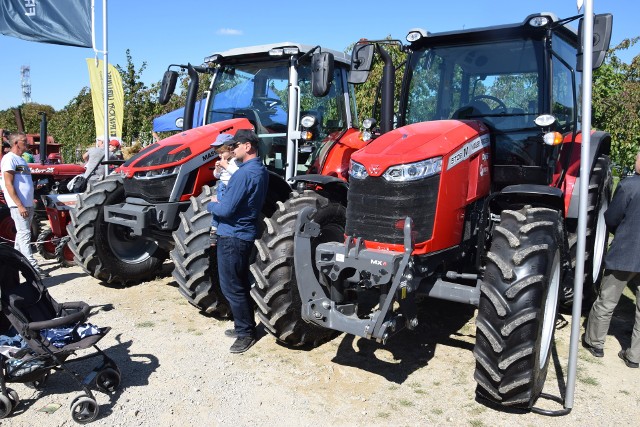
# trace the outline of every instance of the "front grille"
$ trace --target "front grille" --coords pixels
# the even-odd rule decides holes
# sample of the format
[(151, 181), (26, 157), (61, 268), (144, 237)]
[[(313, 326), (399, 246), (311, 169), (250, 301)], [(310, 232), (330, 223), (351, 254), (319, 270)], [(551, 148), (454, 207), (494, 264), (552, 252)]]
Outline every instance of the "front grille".
[(413, 221), (413, 233), (415, 243), (422, 242), (431, 239), (432, 233), (440, 178), (440, 174), (417, 181), (405, 182), (389, 182), (381, 177), (367, 177), (361, 180), (355, 179), (350, 180), (348, 195), (346, 230), (347, 234), (367, 240), (391, 244), (403, 244), (403, 221), (408, 215)]
[(167, 202), (174, 187), (177, 175), (175, 174), (165, 176), (141, 179), (135, 177), (128, 179), (124, 179), (124, 188), (127, 197), (136, 197), (141, 198), (149, 202)]

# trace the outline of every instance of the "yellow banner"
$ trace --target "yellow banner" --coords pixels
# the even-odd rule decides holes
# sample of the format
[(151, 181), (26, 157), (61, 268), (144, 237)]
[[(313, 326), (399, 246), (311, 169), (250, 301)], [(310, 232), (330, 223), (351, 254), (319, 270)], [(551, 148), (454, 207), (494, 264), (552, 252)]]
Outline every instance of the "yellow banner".
[[(108, 123), (109, 136), (121, 139), (122, 133), (124, 97), (121, 77), (118, 71), (113, 65), (109, 64), (108, 69), (108, 86), (107, 99), (109, 116)], [(103, 60), (89, 59), (86, 60), (88, 66), (94, 116), (97, 137), (104, 135), (104, 97), (103, 93), (104, 83), (103, 76), (104, 67)]]

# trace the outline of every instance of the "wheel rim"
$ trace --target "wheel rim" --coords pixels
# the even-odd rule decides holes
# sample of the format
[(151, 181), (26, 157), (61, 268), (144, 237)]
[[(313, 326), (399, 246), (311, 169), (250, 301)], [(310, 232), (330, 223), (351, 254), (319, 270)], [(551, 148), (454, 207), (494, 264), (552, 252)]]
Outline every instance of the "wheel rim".
[(89, 397), (85, 396), (77, 397), (72, 404), (71, 410), (73, 419), (77, 422), (82, 424), (87, 423), (93, 421), (96, 417), (98, 413), (98, 407), (97, 402), (93, 399)]
[(107, 233), (109, 246), (114, 255), (120, 260), (124, 262), (133, 264), (142, 262), (150, 258), (158, 249), (158, 245), (154, 241), (143, 238), (139, 236), (133, 236), (130, 229), (117, 225), (109, 224)]
[(100, 372), (99, 372), (96, 378), (96, 385), (99, 390), (109, 392), (113, 392), (119, 386), (120, 382), (120, 375), (117, 370), (111, 368), (107, 368)]
[(560, 283), (560, 270), (559, 255), (556, 251), (553, 261), (551, 273), (551, 278), (547, 295), (545, 302), (540, 343), (539, 364), (539, 368), (542, 368), (547, 361), (554, 331)]
[(595, 283), (599, 277), (604, 256), (606, 241), (608, 234), (604, 215), (608, 207), (608, 200), (604, 196), (598, 215), (595, 236), (593, 259), (593, 267), (592, 274), (593, 282)]

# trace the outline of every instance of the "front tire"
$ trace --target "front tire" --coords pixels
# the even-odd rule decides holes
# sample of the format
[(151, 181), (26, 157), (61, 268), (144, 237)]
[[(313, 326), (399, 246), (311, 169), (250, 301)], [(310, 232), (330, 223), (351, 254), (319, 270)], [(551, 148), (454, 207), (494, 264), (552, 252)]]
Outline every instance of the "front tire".
[(278, 203), (278, 208), (271, 218), (265, 218), (266, 229), (260, 239), (256, 241), (258, 255), (255, 263), (250, 268), (256, 282), (251, 291), (251, 295), (258, 307), (258, 316), (268, 331), (280, 341), (291, 346), (299, 346), (307, 344), (316, 345), (327, 340), (336, 335), (336, 331), (305, 322), (301, 317), (302, 302), (298, 290), (294, 266), (294, 237), (295, 223), (299, 213), (304, 207), (311, 206), (317, 210), (312, 219), (321, 226), (321, 234), (311, 242), (314, 249), (319, 243), (343, 240), (347, 212), (342, 204), (331, 201), (315, 192), (306, 190), (302, 195), (295, 191), (287, 201)]
[(36, 247), (37, 251), (43, 258), (48, 260), (55, 258), (55, 249), (59, 239), (54, 235), (52, 230), (47, 227), (42, 230), (36, 239)]
[(197, 197), (192, 197), (190, 205), (186, 211), (180, 214), (180, 225), (173, 235), (175, 245), (170, 255), (175, 267), (172, 274), (178, 285), (180, 293), (193, 305), (206, 313), (224, 317), (230, 317), (230, 309), (227, 301), (221, 291), (217, 266), (217, 258), (215, 250), (210, 244), (210, 234), (212, 215), (206, 210), (206, 206), (213, 196), (212, 188), (208, 186), (203, 186), (201, 194)]
[(90, 181), (86, 192), (78, 195), (78, 201), (74, 209), (70, 211), (71, 220), (67, 227), (69, 238), (69, 249), (73, 252), (76, 262), (86, 272), (94, 277), (107, 283), (131, 284), (155, 278), (168, 254), (154, 241), (131, 235), (129, 228), (105, 222), (103, 214), (105, 206), (121, 203), (126, 199), (122, 181), (124, 177), (117, 175), (110, 175), (99, 181)]
[(476, 360), (475, 378), (477, 383), (476, 393), (480, 397), (501, 405), (529, 409), (534, 405), (542, 390), (546, 378), (557, 313), (561, 271), (561, 221), (559, 213), (550, 209), (527, 206), (517, 211), (507, 210), (502, 212), (500, 224), (494, 228), (491, 246), (486, 258), (486, 268), (481, 288), (481, 295), (477, 318), (477, 337), (474, 353)]

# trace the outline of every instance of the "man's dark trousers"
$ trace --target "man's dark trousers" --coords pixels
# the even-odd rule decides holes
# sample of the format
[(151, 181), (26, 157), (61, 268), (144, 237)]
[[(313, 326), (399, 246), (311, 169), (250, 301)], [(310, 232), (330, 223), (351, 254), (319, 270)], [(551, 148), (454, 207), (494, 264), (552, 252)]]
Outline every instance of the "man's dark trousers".
[(228, 301), (234, 318), (235, 329), (239, 337), (255, 336), (255, 329), (256, 325), (254, 316), (253, 305), (250, 295), (249, 268), (249, 259), (253, 245), (253, 241), (247, 241), (233, 237), (219, 236), (217, 243), (217, 254), (219, 277), (222, 292)]

